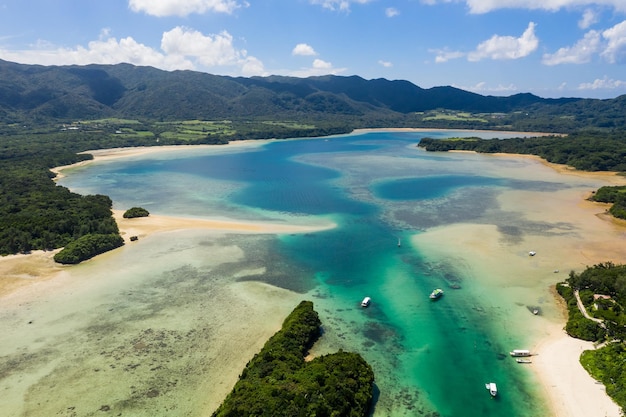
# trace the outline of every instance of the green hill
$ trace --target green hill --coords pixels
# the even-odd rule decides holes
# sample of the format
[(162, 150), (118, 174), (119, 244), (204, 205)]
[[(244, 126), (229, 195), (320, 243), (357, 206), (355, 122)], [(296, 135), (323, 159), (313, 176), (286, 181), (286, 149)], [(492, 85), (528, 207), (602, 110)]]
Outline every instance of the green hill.
[(469, 113), (482, 116), (471, 120), (447, 119), (446, 127), (516, 128), (521, 130), (568, 131), (584, 127), (615, 128), (625, 127), (626, 95), (610, 100), (595, 100), (575, 98), (547, 99), (530, 94), (518, 94), (506, 97), (485, 96), (448, 86), (441, 86), (425, 89), (403, 80), (367, 79), (356, 76), (326, 76), (303, 78), (276, 76), (250, 78), (221, 76), (191, 71), (164, 71), (149, 67), (139, 67), (127, 64), (75, 66), (51, 66), (23, 65), (0, 60), (0, 120), (6, 123), (35, 123), (102, 119), (111, 117), (158, 121), (189, 120), (250, 120), (285, 119), (303, 121), (332, 121), (357, 127), (414, 126), (440, 126), (426, 113), (443, 110)]

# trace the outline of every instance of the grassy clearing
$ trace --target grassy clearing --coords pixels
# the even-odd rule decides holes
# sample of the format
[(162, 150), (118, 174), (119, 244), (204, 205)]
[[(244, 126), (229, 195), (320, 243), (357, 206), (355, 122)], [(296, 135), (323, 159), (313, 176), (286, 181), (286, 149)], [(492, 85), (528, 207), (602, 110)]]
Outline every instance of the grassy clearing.
[(482, 117), (466, 112), (437, 111), (439, 112), (427, 112), (423, 118), (424, 121), (459, 121), (487, 123), (489, 122), (486, 118)]
[(263, 121), (262, 124), (274, 126), (278, 126), (283, 127), (295, 129), (313, 129), (317, 126), (309, 124), (304, 124), (292, 121)]
[(166, 139), (170, 139), (181, 140), (191, 142), (197, 141), (211, 135), (232, 136), (237, 132), (230, 121), (211, 121), (189, 120), (187, 121), (165, 122), (156, 124), (161, 131), (160, 136)]

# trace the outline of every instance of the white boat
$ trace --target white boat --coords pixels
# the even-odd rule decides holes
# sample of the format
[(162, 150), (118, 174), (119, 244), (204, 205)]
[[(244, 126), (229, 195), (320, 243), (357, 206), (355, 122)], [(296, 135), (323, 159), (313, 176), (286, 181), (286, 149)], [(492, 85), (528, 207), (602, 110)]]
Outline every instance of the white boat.
[(529, 350), (514, 350), (510, 352), (510, 355), (514, 357), (526, 357), (531, 356), (531, 354)]
[(535, 256), (536, 254), (536, 252), (534, 251), (530, 251), (529, 254), (529, 256)]
[(496, 383), (492, 382), (490, 383), (485, 384), (486, 389), (489, 390), (490, 395), (494, 398), (497, 394), (497, 388)]
[(527, 364), (531, 363), (531, 360), (529, 359), (524, 359), (518, 358), (517, 357), (516, 362), (522, 364)]
[(398, 241), (397, 246), (400, 247), (401, 247), (401, 241), (399, 238)]
[(367, 307), (369, 306), (371, 302), (371, 298), (370, 297), (366, 297), (362, 300), (361, 305), (363, 307)]
[(442, 289), (436, 288), (438, 289), (433, 290), (429, 296), (430, 299), (432, 300), (436, 300), (440, 298), (443, 294), (444, 293)]

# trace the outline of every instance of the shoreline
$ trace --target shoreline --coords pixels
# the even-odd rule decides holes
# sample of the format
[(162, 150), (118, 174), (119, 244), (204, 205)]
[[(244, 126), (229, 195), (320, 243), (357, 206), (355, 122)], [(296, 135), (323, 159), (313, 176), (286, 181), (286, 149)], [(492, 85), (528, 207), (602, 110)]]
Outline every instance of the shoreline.
[(73, 164), (54, 167), (49, 170), (56, 175), (54, 181), (64, 177), (63, 171), (69, 169), (80, 167), (96, 162), (100, 162), (153, 154), (163, 154), (163, 153), (194, 150), (201, 149), (209, 149), (218, 151), (231, 151), (235, 148), (239, 148), (246, 147), (253, 148), (272, 141), (275, 141), (271, 139), (265, 140), (244, 140), (232, 141), (225, 145), (174, 145), (152, 146), (122, 147), (82, 151), (78, 154), (90, 154), (94, 159), (81, 161)]
[(490, 133), (496, 133), (517, 134), (521, 136), (539, 137), (548, 136), (568, 136), (566, 134), (539, 132), (526, 132), (520, 131), (500, 130), (478, 129), (461, 129), (463, 128), (455, 129), (433, 128), (362, 128), (360, 129), (355, 129), (349, 134), (359, 134), (371, 132), (429, 132), (427, 131), (446, 132), (454, 131), (465, 132)]

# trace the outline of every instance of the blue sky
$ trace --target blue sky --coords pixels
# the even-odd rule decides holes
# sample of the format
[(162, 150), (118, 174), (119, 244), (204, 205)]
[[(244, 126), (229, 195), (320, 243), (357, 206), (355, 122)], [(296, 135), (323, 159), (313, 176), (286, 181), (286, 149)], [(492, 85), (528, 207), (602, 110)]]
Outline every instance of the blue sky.
[(542, 97), (573, 97), (612, 98), (626, 93), (626, 0), (199, 0), (0, 0), (0, 59), (22, 63), (48, 65), (129, 63), (156, 67), (164, 70), (187, 69), (222, 75), (245, 76), (277, 74), (302, 77), (329, 74), (408, 80), (423, 88), (449, 85), (486, 95), (508, 95), (528, 91)]

